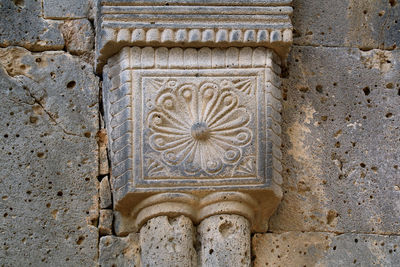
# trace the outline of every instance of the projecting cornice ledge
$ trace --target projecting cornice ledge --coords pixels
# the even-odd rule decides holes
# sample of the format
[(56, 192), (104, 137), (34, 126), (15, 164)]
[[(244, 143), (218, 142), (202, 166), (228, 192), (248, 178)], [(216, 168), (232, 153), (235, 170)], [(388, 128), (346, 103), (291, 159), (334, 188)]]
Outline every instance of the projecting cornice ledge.
[(185, 48), (216, 47), (226, 48), (231, 47), (265, 47), (274, 50), (281, 58), (285, 58), (292, 42), (292, 26), (290, 17), (292, 13), (291, 0), (231, 0), (227, 1), (219, 0), (145, 0), (141, 1), (119, 0), (99, 0), (97, 8), (97, 16), (96, 69), (100, 74), (109, 57), (117, 54), (124, 46), (181, 47)]

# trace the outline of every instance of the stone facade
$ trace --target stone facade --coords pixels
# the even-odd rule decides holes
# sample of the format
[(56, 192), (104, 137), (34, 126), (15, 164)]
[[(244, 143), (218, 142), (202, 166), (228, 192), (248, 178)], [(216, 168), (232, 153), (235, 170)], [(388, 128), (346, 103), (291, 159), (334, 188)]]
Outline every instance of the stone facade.
[[(5, 0), (0, 2), (0, 122), (0, 197), (0, 245), (0, 266), (322, 266), (399, 266), (400, 170), (399, 108), (400, 104), (399, 2), (395, 0), (370, 1), (264, 0), (206, 0), (140, 1), (118, 0), (86, 1), (36, 0)], [(217, 123), (210, 125), (193, 118), (208, 115), (195, 108), (193, 114), (175, 108), (177, 103), (190, 107), (197, 103), (206, 107), (215, 95), (214, 114), (231, 105), (226, 117), (210, 116)], [(233, 132), (221, 135), (217, 143), (209, 141), (211, 136), (218, 136), (218, 123)], [(247, 181), (263, 188), (259, 195), (247, 187)], [(205, 147), (188, 150), (196, 142), (202, 142)], [(172, 152), (181, 157), (171, 158)]]

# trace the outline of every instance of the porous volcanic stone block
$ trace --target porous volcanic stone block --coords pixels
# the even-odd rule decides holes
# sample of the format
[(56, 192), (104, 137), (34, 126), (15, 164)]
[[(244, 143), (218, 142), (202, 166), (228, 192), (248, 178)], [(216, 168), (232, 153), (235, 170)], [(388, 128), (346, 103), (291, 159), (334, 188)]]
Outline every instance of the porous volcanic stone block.
[(252, 239), (252, 249), (253, 267), (268, 266), (316, 266), (316, 263), (330, 250), (331, 238), (336, 235), (329, 233), (317, 233), (285, 232), (287, 233), (275, 234), (270, 233), (264, 234), (255, 234)]
[(129, 217), (125, 217), (120, 214), (119, 212), (114, 210), (113, 219), (114, 217), (113, 225), (115, 234), (118, 236), (125, 236), (132, 232), (136, 232), (134, 225), (131, 221)]
[(67, 51), (73, 54), (80, 55), (86, 53), (92, 52), (94, 48), (94, 33), (92, 27), (90, 23), (87, 19), (79, 19), (75, 20), (69, 20), (65, 21), (61, 28), (62, 32), (64, 38)]
[(208, 267), (219, 266), (250, 266), (250, 236), (251, 234), (249, 221), (244, 217), (237, 215), (224, 215), (226, 214), (212, 216), (203, 220), (198, 227), (199, 240), (200, 246), (199, 252), (200, 256), (200, 266)]
[(140, 230), (141, 261), (143, 266), (196, 266), (197, 260), (196, 253), (194, 246), (195, 237), (193, 223), (189, 218), (182, 216), (172, 219), (165, 216), (161, 216), (150, 219)]
[(84, 18), (88, 17), (91, 4), (91, 0), (67, 0), (69, 1), (61, 0), (43, 0), (43, 9), (45, 18), (62, 19), (80, 18)]
[(101, 236), (106, 235), (111, 235), (112, 233), (113, 212), (114, 211), (107, 209), (103, 209), (105, 210), (100, 210), (99, 223), (98, 227), (99, 229), (99, 233)]
[(297, 0), (293, 2), (294, 11), (293, 13), (294, 39), (294, 44), (303, 45), (344, 46), (359, 47), (365, 49), (379, 48), (383, 49), (392, 49), (400, 45), (400, 24), (398, 21), (400, 14), (400, 6), (399, 1), (395, 0), (380, 1), (336, 0), (333, 5), (331, 1), (309, 0)]
[(276, 214), (270, 220), (270, 231), (322, 231), (376, 233), (381, 234), (399, 234), (400, 224), (400, 141), (399, 137), (400, 113), (400, 50), (391, 51), (373, 50), (364, 52), (357, 49), (339, 48), (294, 47), (289, 57), (287, 75), (282, 81), (284, 103), (282, 111), (283, 123), (283, 176), (283, 200)]
[(108, 177), (105, 177), (101, 180), (100, 185), (99, 191), (100, 203), (100, 208), (103, 209), (111, 208), (112, 204), (112, 201), (111, 190), (109, 182)]
[(372, 235), (364, 234), (347, 234), (337, 235), (330, 233), (310, 232), (306, 233), (296, 232), (287, 232), (279, 234), (256, 234), (253, 238), (253, 247), (254, 267), (265, 266), (317, 266), (321, 267), (348, 266), (399, 266), (400, 262), (400, 249), (399, 251), (400, 240), (399, 236)]
[(105, 175), (109, 174), (109, 167), (107, 149), (107, 134), (105, 129), (103, 128), (98, 132), (97, 137), (97, 139), (99, 147), (99, 175)]
[(98, 127), (98, 80), (93, 74), (91, 66), (63, 52), (31, 53), (22, 48), (10, 47), (0, 50), (0, 112), (1, 116), (0, 135), (0, 207), (2, 220), (0, 220), (0, 265), (25, 266), (94, 266), (97, 259), (98, 230), (96, 226), (98, 217), (97, 145), (95, 137)]
[(103, 267), (125, 267), (140, 266), (140, 257), (139, 234), (134, 233), (130, 233), (127, 237), (119, 238), (121, 237), (109, 236), (101, 237), (99, 247), (99, 265)]
[(64, 41), (59, 28), (61, 22), (42, 19), (41, 3), (40, 1), (28, 0), (22, 1), (1, 1), (0, 8), (0, 25), (2, 25), (0, 33), (0, 46), (3, 47), (14, 45), (21, 46), (34, 51), (52, 50), (61, 49), (64, 47)]

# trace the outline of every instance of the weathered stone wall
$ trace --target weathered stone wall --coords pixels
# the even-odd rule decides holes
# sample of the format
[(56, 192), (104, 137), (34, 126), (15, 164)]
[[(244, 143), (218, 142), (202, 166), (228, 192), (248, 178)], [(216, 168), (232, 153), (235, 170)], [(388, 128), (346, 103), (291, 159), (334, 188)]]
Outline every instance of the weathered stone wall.
[[(400, 266), (400, 111), (400, 21), (400, 3), (396, 0), (293, 0), (294, 43), (283, 74), (282, 147), (284, 168), (283, 201), (269, 223), (269, 232), (254, 234), (252, 242), (252, 258), (254, 266), (337, 266), (360, 265)], [(0, 195), (0, 266), (97, 266), (124, 266), (140, 264), (140, 239), (137, 233), (117, 238), (113, 233), (126, 231), (118, 228), (118, 212), (114, 223), (107, 162), (106, 141), (100, 111), (101, 77), (94, 74), (94, 10), (92, 1), (34, 0), (1, 0), (0, 5)]]
[[(6, 48), (0, 48), (0, 122), (0, 208), (1, 212), (0, 229), (0, 266), (96, 266), (98, 261), (98, 251), (99, 235), (97, 226), (99, 213), (98, 188), (99, 152), (96, 136), (99, 128), (99, 79), (94, 73), (91, 59), (94, 48), (92, 25), (88, 19), (89, 6), (87, 1), (42, 1), (29, 0), (0, 0), (0, 46)], [(64, 9), (57, 9), (60, 4), (64, 5)]]
[(254, 266), (278, 266), (348, 266), (352, 265), (367, 266), (375, 264), (381, 266), (399, 266), (400, 222), (400, 138), (400, 52), (397, 48), (400, 44), (400, 3), (396, 1), (340, 1), (294, 0), (293, 22), (295, 30), (293, 47), (289, 56), (283, 82), (284, 104), (282, 114), (283, 122), (283, 150), (285, 169), (283, 173), (283, 200), (275, 215), (270, 220), (270, 233), (255, 235), (253, 239)]

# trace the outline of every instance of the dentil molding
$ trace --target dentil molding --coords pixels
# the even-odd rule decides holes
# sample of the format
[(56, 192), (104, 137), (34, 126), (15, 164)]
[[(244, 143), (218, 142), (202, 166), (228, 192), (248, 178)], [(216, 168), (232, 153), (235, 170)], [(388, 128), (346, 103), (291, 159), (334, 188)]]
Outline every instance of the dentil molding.
[(279, 56), (284, 58), (287, 54), (292, 41), (292, 26), (290, 17), (292, 13), (291, 0), (175, 0), (171, 1), (165, 0), (147, 0), (143, 1), (121, 0), (99, 0), (97, 8), (97, 20), (96, 65), (99, 73), (109, 57), (117, 53), (122, 47), (129, 46), (189, 47), (265, 47), (272, 48)]

